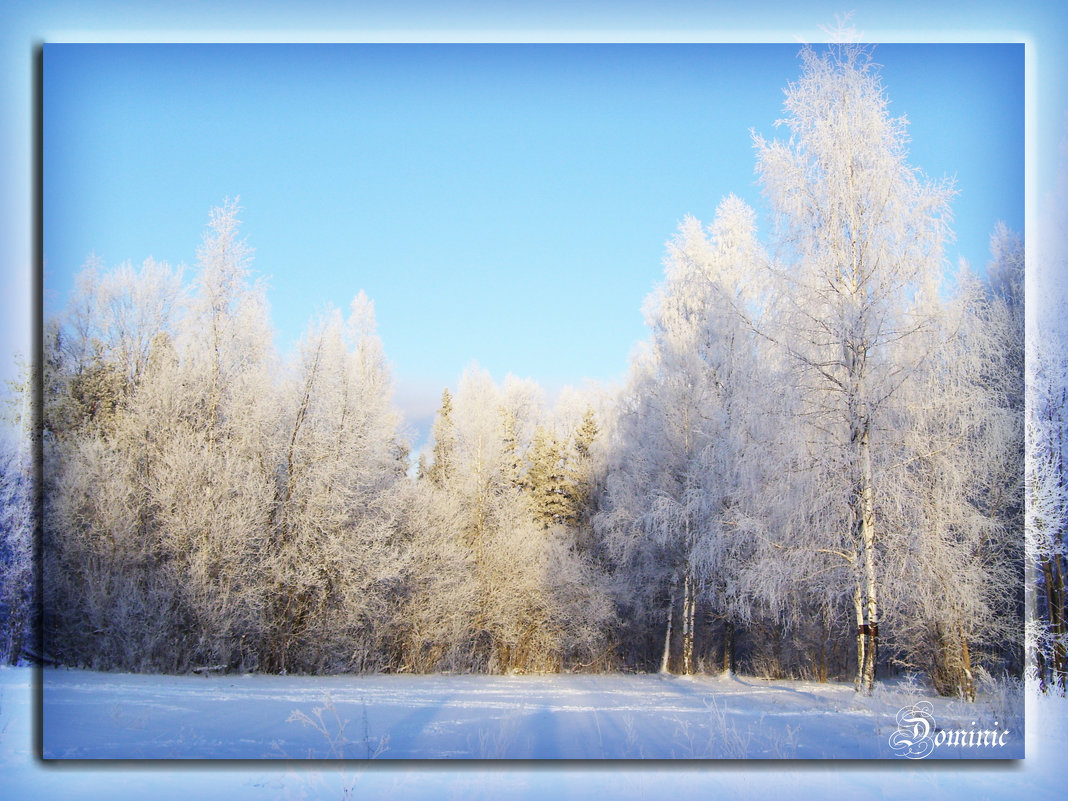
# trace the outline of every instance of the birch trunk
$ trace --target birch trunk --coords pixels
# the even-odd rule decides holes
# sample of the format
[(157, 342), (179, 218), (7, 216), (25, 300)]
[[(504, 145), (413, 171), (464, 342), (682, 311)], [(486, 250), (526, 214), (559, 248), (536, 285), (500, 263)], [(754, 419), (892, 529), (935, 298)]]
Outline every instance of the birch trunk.
[(975, 702), (975, 688), (971, 666), (970, 650), (967, 638), (962, 625), (958, 622), (957, 630), (960, 642), (961, 656), (961, 685), (961, 692), (964, 699), (971, 702)]
[(859, 692), (863, 683), (863, 668), (865, 664), (866, 641), (864, 621), (864, 610), (862, 580), (858, 572), (855, 579), (854, 606), (857, 627), (856, 631), (857, 643), (857, 670), (855, 678), (855, 689)]
[(872, 691), (875, 679), (878, 641), (878, 613), (876, 587), (875, 553), (874, 497), (868, 428), (866, 423), (860, 442), (862, 474), (863, 478), (861, 502), (861, 539), (864, 557), (864, 582), (866, 594), (866, 619), (868, 640), (864, 655), (863, 680), (864, 687), (868, 694)]
[(724, 647), (722, 667), (724, 673), (733, 673), (734, 669), (734, 624), (729, 620), (724, 620)]
[(1064, 572), (1062, 568), (1062, 557), (1057, 555), (1054, 562), (1055, 586), (1055, 600), (1057, 619), (1057, 627), (1055, 631), (1057, 638), (1054, 648), (1054, 658), (1055, 682), (1059, 689), (1061, 694), (1065, 695), (1068, 673), (1068, 625), (1066, 625), (1065, 584)]
[(824, 605), (821, 611), (821, 636), (818, 676), (820, 683), (826, 683), (828, 675), (827, 648), (830, 636), (830, 615), (828, 607)]
[(665, 674), (669, 673), (670, 648), (673, 628), (673, 612), (675, 596), (674, 585), (669, 600), (667, 621), (663, 652), (660, 669), (660, 673)]
[(1065, 600), (1065, 584), (1060, 555), (1054, 554), (1043, 559), (1042, 565), (1046, 595), (1049, 633), (1053, 641), (1051, 657), (1049, 668), (1051, 684), (1064, 695), (1068, 673), (1068, 649), (1066, 641)]
[(694, 583), (688, 572), (684, 580), (683, 632), (683, 675), (693, 675), (694, 626), (695, 610)]

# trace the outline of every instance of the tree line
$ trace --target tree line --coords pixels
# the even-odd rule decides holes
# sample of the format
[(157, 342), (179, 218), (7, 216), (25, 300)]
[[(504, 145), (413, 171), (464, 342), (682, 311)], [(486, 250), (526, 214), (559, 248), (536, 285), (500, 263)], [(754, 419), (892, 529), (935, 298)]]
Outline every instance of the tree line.
[[(907, 162), (905, 122), (892, 117), (869, 49), (846, 45), (802, 52), (802, 76), (786, 92), (785, 140), (754, 139), (757, 173), (772, 214), (769, 236), (758, 237), (756, 212), (732, 194), (708, 224), (688, 216), (667, 246), (663, 280), (645, 302), (649, 332), (622, 387), (567, 391), (551, 410), (536, 382), (508, 377), (500, 384), (474, 365), (442, 396), (429, 449), (412, 465), (370, 299), (358, 294), (346, 316), (333, 309), (311, 323), (291, 359), (273, 352), (264, 287), (253, 277), (234, 202), (213, 210), (192, 277), (153, 261), (111, 270), (90, 262), (64, 315), (46, 324), (41, 372), (43, 650), (51, 661), (104, 669), (182, 671), (207, 667), (278, 672), (393, 671), (509, 672), (583, 670), (745, 671), (765, 675), (848, 679), (869, 692), (881, 670), (921, 670), (940, 692), (971, 698), (981, 673), (1023, 672), (1024, 565), (1039, 564), (1046, 676), (1064, 683), (1063, 510), (1063, 396), (1024, 420), (1023, 240), (1001, 225), (994, 231), (985, 278), (947, 264), (952, 186), (930, 181)], [(1028, 470), (1030, 494), (1044, 493), (1041, 549), (1024, 553), (1024, 422), (1049, 446)]]

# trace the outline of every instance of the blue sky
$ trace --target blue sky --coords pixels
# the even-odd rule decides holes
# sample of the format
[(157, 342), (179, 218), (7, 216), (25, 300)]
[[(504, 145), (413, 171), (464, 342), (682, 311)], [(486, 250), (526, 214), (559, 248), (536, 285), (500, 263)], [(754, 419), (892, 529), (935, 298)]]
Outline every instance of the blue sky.
[[(311, 317), (330, 303), (343, 309), (361, 288), (375, 301), (387, 355), (395, 365), (399, 403), (419, 428), (464, 367), (475, 360), (499, 379), (509, 372), (536, 379), (552, 394), (563, 385), (622, 378), (632, 346), (645, 335), (639, 307), (660, 277), (664, 244), (686, 213), (710, 223), (719, 200), (732, 191), (760, 209), (750, 129), (773, 136), (786, 85), (800, 75), (796, 44), (143, 45), (46, 44), (43, 59), (43, 248), (46, 315), (65, 304), (74, 274), (93, 252), (108, 266), (147, 258), (192, 265), (210, 207), (240, 195), (244, 232), (256, 253), (254, 270), (267, 278), (279, 349), (290, 350)], [(983, 267), (990, 233), (998, 219), (1021, 231), (1024, 223), (1024, 56), (1022, 45), (881, 45), (876, 51), (893, 113), (911, 119), (911, 162), (933, 178), (954, 177), (960, 193), (954, 205), (958, 238), (948, 252)]]

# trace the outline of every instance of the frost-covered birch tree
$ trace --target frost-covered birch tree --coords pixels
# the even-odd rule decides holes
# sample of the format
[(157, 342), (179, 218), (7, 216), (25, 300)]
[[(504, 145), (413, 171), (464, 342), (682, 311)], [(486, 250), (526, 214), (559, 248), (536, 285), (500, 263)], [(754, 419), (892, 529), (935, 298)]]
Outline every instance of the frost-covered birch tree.
[(179, 275), (147, 262), (137, 274), (125, 267), (104, 277), (91, 264), (64, 320), (50, 326), (45, 362), (44, 441), (47, 479), (43, 544), (46, 646), (67, 662), (133, 669), (183, 669), (199, 665), (256, 666), (264, 628), (265, 573), (262, 558), (272, 506), (276, 425), (272, 376), (275, 368), (263, 289), (249, 279), (250, 252), (239, 234), (236, 203), (214, 210), (200, 250), (191, 292), (178, 304)]
[[(1041, 284), (1045, 295), (1028, 297), (1026, 434), (1028, 447), (1026, 471), (1026, 512), (1027, 562), (1034, 577), (1029, 588), (1033, 613), (1028, 632), (1031, 667), (1043, 691), (1065, 694), (1068, 677), (1068, 602), (1065, 589), (1068, 570), (1068, 417), (1068, 354), (1063, 323), (1065, 254), (1061, 242), (1051, 239), (1044, 243), (1043, 261), (1036, 266), (1050, 271)], [(1050, 208), (1046, 224), (1063, 227), (1065, 214), (1063, 203)], [(1013, 249), (1001, 247), (1001, 253), (1013, 254)], [(1014, 262), (1014, 258), (996, 260)]]
[(64, 318), (47, 323), (43, 364), (44, 393), (42, 398), (45, 512), (42, 533), (42, 566), (44, 573), (44, 648), (52, 658), (102, 666), (172, 667), (185, 649), (175, 641), (174, 629), (182, 627), (175, 609), (176, 586), (160, 549), (151, 487), (162, 469), (156, 446), (174, 421), (174, 407), (156, 417), (157, 381), (152, 362), (160, 363), (175, 328), (174, 312), (180, 300), (180, 274), (149, 260), (136, 272), (126, 265), (111, 273), (102, 273), (100, 263), (92, 260), (76, 281), (77, 289)]
[(774, 299), (769, 335), (790, 354), (807, 409), (798, 420), (837, 464), (838, 516), (833, 529), (813, 533), (846, 552), (854, 573), (858, 686), (870, 690), (874, 682), (879, 632), (878, 572), (879, 525), (877, 505), (884, 439), (882, 417), (887, 404), (915, 366), (901, 357), (901, 344), (924, 327), (925, 321), (908, 315), (910, 297), (943, 269), (942, 246), (948, 234), (950, 188), (927, 181), (907, 162), (906, 120), (889, 115), (886, 96), (868, 49), (847, 43), (819, 52), (804, 48), (802, 77), (787, 89), (783, 124), (791, 134), (787, 141), (769, 141), (755, 135), (758, 176), (775, 215), (777, 244)]
[(1029, 448), (1027, 470), (1027, 530), (1028, 560), (1034, 569), (1035, 616), (1030, 634), (1033, 667), (1042, 688), (1064, 694), (1068, 675), (1068, 606), (1065, 589), (1068, 572), (1068, 471), (1065, 447), (1067, 438), (1065, 412), (1068, 407), (1068, 360), (1058, 342), (1046, 340), (1039, 344), (1031, 344), (1028, 368), (1030, 396), (1026, 423)]
[(33, 550), (35, 512), (33, 474), (29, 448), (29, 431), (19, 426), (14, 441), (0, 438), (0, 663), (15, 663), (36, 652), (35, 631), (36, 627), (35, 568)]
[(158, 484), (161, 532), (167, 550), (176, 556), (183, 568), (186, 601), (195, 617), (198, 641), (194, 657), (212, 665), (257, 665), (267, 621), (265, 564), (260, 557), (267, 544), (274, 493), (274, 443), (278, 432), (273, 377), (278, 371), (264, 285), (251, 276), (252, 251), (240, 233), (239, 207), (235, 200), (213, 210), (199, 249), (190, 298), (175, 339), (178, 362), (162, 379), (173, 383), (180, 410), (179, 424), (165, 449), (167, 468)]
[[(729, 618), (731, 574), (745, 545), (740, 513), (750, 462), (745, 453), (751, 407), (747, 399), (752, 371), (757, 370), (753, 336), (736, 310), (750, 302), (751, 282), (762, 256), (754, 235), (754, 214), (733, 195), (721, 203), (709, 232), (691, 216), (682, 223), (678, 236), (669, 244), (663, 284), (646, 303), (646, 316), (652, 332), (648, 346), (635, 363), (617, 424), (618, 448), (609, 466), (596, 524), (639, 589), (635, 609), (653, 603), (665, 610), (664, 644), (660, 665), (664, 672), (676, 666), (684, 673), (693, 673), (698, 598)], [(676, 625), (680, 631), (678, 660), (672, 656)], [(682, 606), (676, 619), (676, 601)]]
[(372, 302), (361, 292), (353, 301), (347, 322), (337, 310), (328, 311), (306, 334), (280, 403), (279, 465), (271, 551), (271, 602), (265, 666), (273, 670), (364, 670), (387, 663), (397, 589), (403, 574), (403, 560), (393, 523), (397, 512), (395, 486), (404, 474), (398, 415), (391, 405), (392, 383), (375, 323)]
[(898, 460), (886, 471), (894, 489), (886, 492), (883, 594), (893, 633), (888, 642), (900, 661), (927, 674), (940, 692), (974, 700), (979, 668), (1009, 667), (1020, 658), (1012, 646), (1022, 628), (1022, 481), (1023, 477), (1022, 382), (1022, 309), (963, 269), (952, 294), (923, 298), (924, 316), (936, 321), (914, 343), (924, 358), (909, 382), (903, 386), (887, 416), (898, 430)]

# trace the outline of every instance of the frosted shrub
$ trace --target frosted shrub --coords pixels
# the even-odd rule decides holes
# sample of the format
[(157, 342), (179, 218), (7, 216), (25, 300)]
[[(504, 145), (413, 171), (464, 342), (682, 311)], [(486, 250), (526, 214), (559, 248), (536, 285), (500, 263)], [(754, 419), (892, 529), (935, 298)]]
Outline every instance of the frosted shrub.
[(1002, 728), (1019, 731), (1024, 729), (1024, 693), (1025, 685), (1021, 679), (1009, 676), (994, 677), (982, 669), (977, 678), (978, 700), (989, 718), (986, 723), (998, 722)]
[[(310, 714), (298, 709), (293, 711), (287, 719), (288, 723), (299, 723), (321, 734), (327, 746), (327, 757), (335, 759), (376, 759), (388, 750), (389, 736), (371, 737), (366, 701), (361, 699), (362, 738), (358, 740), (350, 740), (345, 732), (350, 720), (342, 719), (330, 693), (326, 693), (321, 705), (314, 708)], [(364, 753), (352, 753), (350, 746), (355, 746)], [(308, 758), (315, 758), (315, 753), (309, 749)]]

